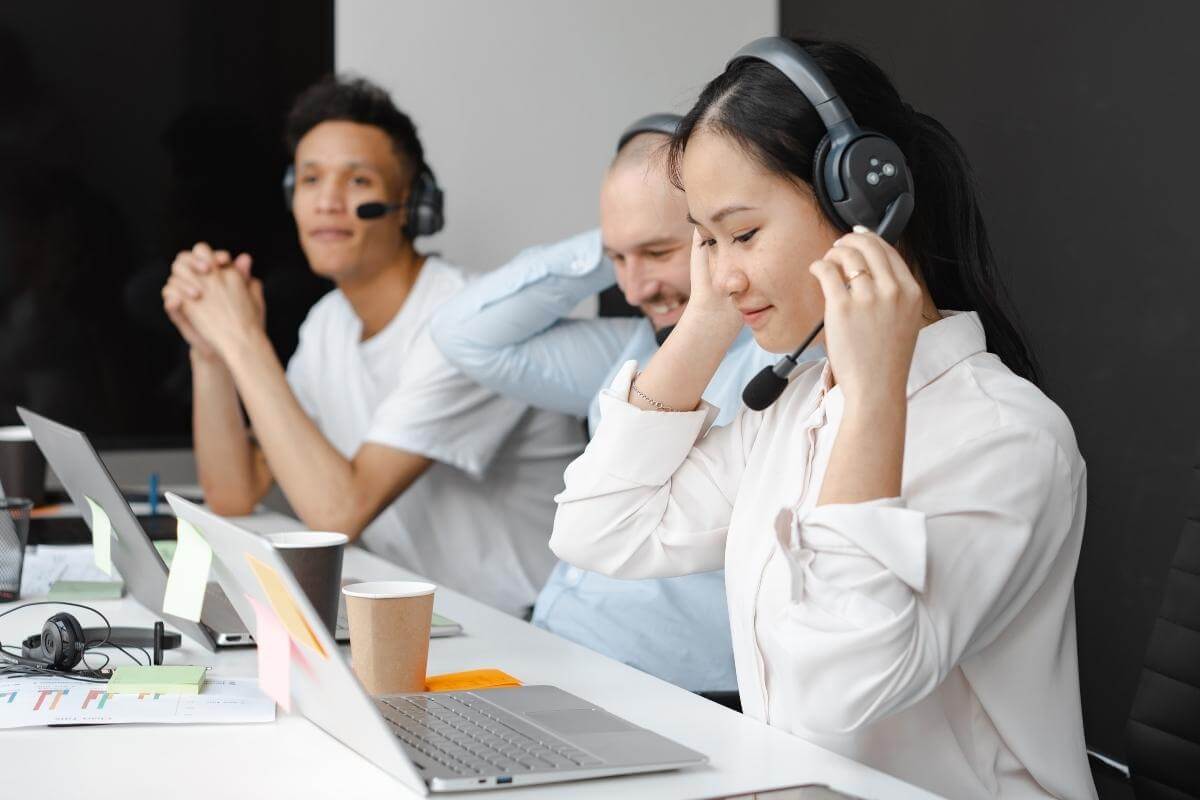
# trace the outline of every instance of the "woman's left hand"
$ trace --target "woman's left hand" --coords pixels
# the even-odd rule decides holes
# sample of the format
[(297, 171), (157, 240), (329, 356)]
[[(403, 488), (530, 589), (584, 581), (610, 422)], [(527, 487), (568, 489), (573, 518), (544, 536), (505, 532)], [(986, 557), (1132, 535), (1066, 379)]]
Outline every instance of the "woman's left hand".
[(810, 266), (810, 272), (820, 281), (825, 299), (825, 336), (826, 348), (835, 379), (842, 388), (848, 407), (903, 399), (918, 332), (923, 324), (924, 293), (908, 266), (895, 248), (865, 227), (856, 226), (854, 232), (841, 237), (823, 257)]

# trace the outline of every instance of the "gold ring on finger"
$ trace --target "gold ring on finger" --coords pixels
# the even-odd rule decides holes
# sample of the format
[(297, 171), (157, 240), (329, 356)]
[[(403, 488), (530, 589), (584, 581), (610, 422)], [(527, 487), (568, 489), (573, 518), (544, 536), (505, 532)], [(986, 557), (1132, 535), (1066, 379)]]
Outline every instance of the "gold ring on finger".
[(862, 269), (856, 271), (847, 277), (845, 281), (845, 285), (848, 290), (852, 281), (856, 278), (868, 273), (868, 270)]

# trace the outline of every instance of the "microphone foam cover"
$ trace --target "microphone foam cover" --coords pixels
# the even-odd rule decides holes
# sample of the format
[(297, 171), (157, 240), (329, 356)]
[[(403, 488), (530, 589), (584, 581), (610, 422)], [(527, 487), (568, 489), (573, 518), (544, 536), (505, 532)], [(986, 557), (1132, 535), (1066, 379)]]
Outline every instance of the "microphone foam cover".
[(369, 202), (357, 206), (355, 211), (358, 218), (365, 220), (377, 219), (388, 213), (391, 208), (389, 204), (381, 202)]
[(770, 406), (782, 393), (788, 384), (787, 380), (778, 376), (771, 365), (763, 368), (746, 386), (743, 392), (743, 401), (748, 408), (757, 411), (763, 410)]

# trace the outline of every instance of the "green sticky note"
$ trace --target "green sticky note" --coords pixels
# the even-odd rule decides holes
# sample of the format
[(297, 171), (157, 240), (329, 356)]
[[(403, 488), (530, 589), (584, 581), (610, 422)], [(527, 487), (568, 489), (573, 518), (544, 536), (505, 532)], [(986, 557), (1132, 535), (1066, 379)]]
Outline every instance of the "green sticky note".
[(212, 558), (212, 551), (200, 533), (182, 518), (177, 521), (177, 546), (168, 575), (163, 601), (163, 613), (195, 621), (200, 619)]
[(96, 600), (105, 599), (118, 599), (122, 597), (124, 585), (119, 581), (94, 581), (60, 580), (53, 583), (47, 595), (47, 600), (68, 601)]
[(84, 496), (90, 510), (91, 528), (94, 552), (94, 564), (106, 574), (111, 575), (113, 570), (111, 558), (111, 540), (114, 534), (110, 519), (101, 507), (89, 497)]
[(178, 545), (177, 540), (156, 540), (152, 543), (168, 568), (170, 567)]
[(111, 694), (124, 693), (198, 694), (205, 678), (206, 668), (202, 666), (122, 666), (116, 668), (106, 687), (106, 691)]

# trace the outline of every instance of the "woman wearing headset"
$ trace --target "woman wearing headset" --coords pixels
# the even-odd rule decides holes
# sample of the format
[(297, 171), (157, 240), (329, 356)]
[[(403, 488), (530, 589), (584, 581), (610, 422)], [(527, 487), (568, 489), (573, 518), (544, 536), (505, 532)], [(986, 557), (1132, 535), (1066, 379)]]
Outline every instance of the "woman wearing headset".
[[(601, 398), (601, 422), (587, 451), (567, 469), (551, 546), (565, 561), (622, 578), (664, 577), (725, 567), (738, 681), (746, 713), (948, 797), (1095, 797), (1081, 729), (1072, 587), (1085, 518), (1085, 468), (1067, 418), (1035, 387), (1033, 359), (1000, 305), (993, 262), (967, 163), (957, 143), (939, 123), (905, 105), (880, 69), (848, 46), (806, 43), (811, 70), (823, 72), (862, 127), (891, 138), (907, 158), (917, 205), (895, 246), (861, 226), (846, 234), (819, 200), (812, 174), (826, 125), (779, 59), (737, 58), (704, 91), (679, 128), (669, 154), (696, 226), (691, 301), (671, 338), (646, 366), (628, 363)], [(718, 362), (744, 323), (764, 348), (781, 354), (795, 348), (824, 316), (827, 358), (799, 368), (779, 400), (764, 412), (745, 410), (727, 427), (708, 429), (714, 411), (699, 400)], [(902, 169), (871, 163), (876, 176), (904, 178)]]

